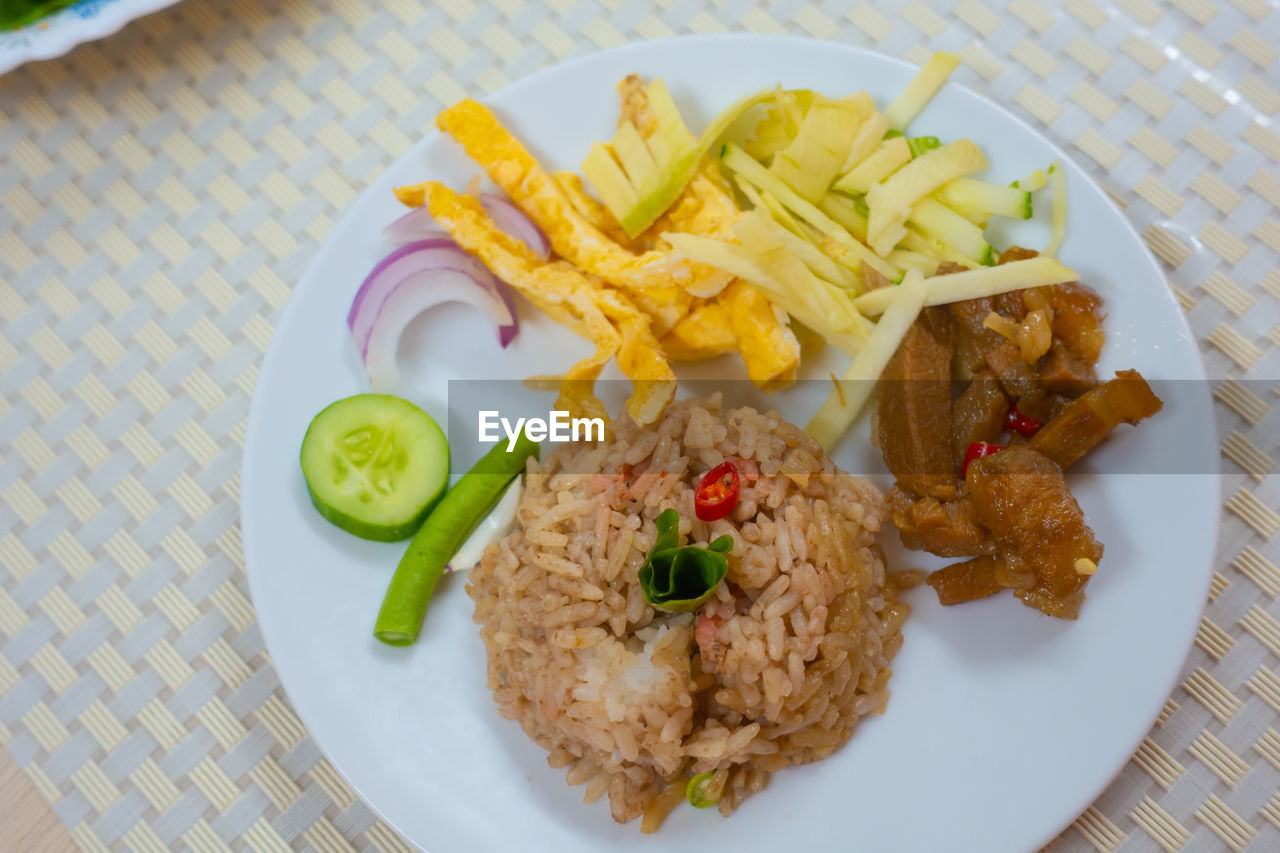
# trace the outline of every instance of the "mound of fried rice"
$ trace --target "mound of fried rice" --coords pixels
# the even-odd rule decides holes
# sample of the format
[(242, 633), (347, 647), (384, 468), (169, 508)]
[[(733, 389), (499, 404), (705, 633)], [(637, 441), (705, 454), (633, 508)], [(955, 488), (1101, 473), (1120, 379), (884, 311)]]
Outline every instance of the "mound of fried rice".
[[(607, 792), (613, 818), (622, 823), (643, 816), (642, 829), (651, 832), (683, 797), (685, 782), (694, 773), (713, 772), (708, 788), (721, 794), (718, 807), (725, 816), (780, 769), (825, 758), (849, 739), (862, 716), (885, 709), (891, 662), (908, 608), (897, 599), (874, 538), (885, 517), (884, 499), (873, 485), (837, 469), (816, 444), (778, 415), (741, 407), (724, 413), (718, 396), (673, 404), (659, 422), (647, 428), (620, 425), (613, 441), (562, 445), (540, 463), (531, 459), (514, 532), (488, 548), (467, 584), (488, 656), (488, 681), (500, 711), (549, 752), (549, 765), (566, 768), (569, 785), (585, 784), (587, 803)], [(682, 543), (704, 544), (726, 532), (734, 538), (727, 578), (696, 614), (669, 613), (646, 605), (636, 576), (656, 535), (655, 517), (668, 506), (679, 511)], [(705, 472), (729, 458), (741, 472), (741, 499), (730, 518), (708, 523), (695, 518), (694, 487)]]

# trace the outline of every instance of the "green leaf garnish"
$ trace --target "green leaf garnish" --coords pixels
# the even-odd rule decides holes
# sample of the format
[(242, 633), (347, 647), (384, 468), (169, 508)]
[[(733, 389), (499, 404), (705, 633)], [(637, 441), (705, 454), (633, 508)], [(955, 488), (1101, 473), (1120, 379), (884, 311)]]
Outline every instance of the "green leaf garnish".
[(646, 602), (657, 608), (673, 612), (692, 612), (698, 609), (711, 595), (727, 574), (728, 564), (725, 555), (732, 550), (733, 540), (729, 534), (721, 535), (706, 547), (692, 546), (679, 546), (678, 513), (673, 509), (666, 509), (656, 518), (657, 536), (638, 575)]

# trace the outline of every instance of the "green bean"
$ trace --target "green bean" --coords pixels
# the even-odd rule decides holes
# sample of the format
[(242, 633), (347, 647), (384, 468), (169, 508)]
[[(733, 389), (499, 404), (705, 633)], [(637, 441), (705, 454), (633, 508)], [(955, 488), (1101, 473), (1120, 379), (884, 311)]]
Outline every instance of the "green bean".
[(539, 455), (539, 445), (522, 433), (510, 453), (506, 442), (499, 442), (445, 494), (418, 530), (400, 561), (390, 582), (376, 620), (373, 633), (376, 638), (390, 645), (409, 645), (417, 640), (431, 598), (448, 562), (481, 520), (490, 512), (510, 482), (524, 470), (527, 457)]

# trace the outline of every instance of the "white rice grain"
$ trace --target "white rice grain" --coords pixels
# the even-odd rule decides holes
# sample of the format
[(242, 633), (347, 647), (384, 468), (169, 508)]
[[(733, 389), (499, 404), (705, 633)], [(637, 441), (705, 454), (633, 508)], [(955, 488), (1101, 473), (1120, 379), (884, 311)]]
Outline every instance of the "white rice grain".
[[(648, 827), (658, 822), (687, 774), (709, 770), (726, 773), (720, 810), (726, 814), (764, 785), (772, 771), (824, 758), (846, 741), (862, 716), (884, 708), (889, 659), (901, 643), (899, 629), (907, 611), (885, 582), (885, 567), (873, 542), (886, 514), (883, 498), (871, 485), (841, 472), (799, 429), (775, 416), (740, 407), (723, 416), (719, 397), (676, 403), (648, 430), (619, 422), (612, 441), (563, 446), (528, 466), (514, 532), (486, 550), (466, 581), (488, 656), (487, 680), (500, 715), (519, 722), (572, 784), (585, 784), (585, 802), (607, 795), (614, 820), (628, 821), (649, 813)], [(669, 506), (680, 511), (685, 540), (704, 543), (724, 532), (733, 537), (728, 576), (696, 614), (673, 614), (648, 605), (636, 575), (656, 534), (655, 517)], [(693, 519), (693, 488), (704, 473), (724, 459), (738, 460), (743, 474), (738, 505), (730, 518), (710, 524)], [(702, 645), (693, 638), (698, 619), (715, 619), (715, 631), (698, 633)]]

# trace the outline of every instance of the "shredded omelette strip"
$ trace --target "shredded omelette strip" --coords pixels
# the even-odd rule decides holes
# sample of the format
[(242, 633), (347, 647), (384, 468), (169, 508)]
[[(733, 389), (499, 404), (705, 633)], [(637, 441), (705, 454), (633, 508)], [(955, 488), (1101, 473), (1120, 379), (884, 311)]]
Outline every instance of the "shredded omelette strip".
[(731, 327), (727, 309), (718, 301), (698, 300), (699, 304), (669, 330), (661, 339), (661, 345), (671, 358), (677, 361), (694, 361), (708, 359), (736, 351), (738, 342)]
[(592, 392), (592, 384), (610, 357), (633, 383), (633, 392), (625, 405), (634, 422), (643, 426), (656, 420), (675, 394), (676, 378), (650, 326), (650, 318), (624, 294), (587, 275), (565, 261), (542, 261), (527, 247), (499, 230), (475, 198), (457, 193), (437, 181), (423, 184), (424, 200), (434, 220), (465, 250), (472, 254), (545, 313), (597, 345), (595, 354), (574, 366), (566, 375), (559, 403), (576, 416), (603, 417), (604, 405)]
[(654, 288), (670, 290), (690, 279), (689, 265), (662, 252), (653, 251), (638, 255), (631, 253), (607, 237), (578, 211), (558, 183), (499, 121), (487, 107), (471, 99), (466, 99), (437, 115), (436, 125), (455, 139), (489, 176), (546, 234), (556, 254), (582, 269), (628, 292)]
[[(672, 207), (640, 237), (629, 238), (606, 207), (587, 193), (579, 176), (570, 172), (549, 173), (487, 107), (467, 99), (437, 116), (438, 127), (453, 137), (507, 195), (546, 233), (557, 260), (543, 261), (499, 230), (474, 198), (460, 195), (433, 181), (396, 188), (396, 196), (408, 206), (428, 206), (433, 217), (462, 246), (533, 302), (536, 307), (596, 345), (596, 351), (560, 377), (558, 407), (580, 417), (607, 417), (594, 383), (611, 358), (635, 386), (625, 408), (638, 424), (652, 423), (674, 395), (675, 379), (667, 360), (700, 360), (738, 351), (754, 384), (767, 391), (793, 382), (801, 353), (785, 314), (749, 285), (714, 267), (675, 257), (663, 235), (676, 232), (736, 242), (732, 227), (743, 215), (713, 161), (704, 161)], [(634, 74), (620, 82), (621, 121), (630, 120), (646, 136), (655, 125), (642, 78)]]
[(785, 316), (763, 295), (740, 279), (735, 279), (716, 299), (726, 307), (732, 332), (752, 383), (764, 390), (771, 390), (784, 387), (795, 380), (801, 352), (798, 340), (785, 321)]
[(634, 252), (642, 252), (643, 248), (640, 240), (629, 237), (613, 215), (604, 204), (587, 194), (582, 177), (574, 172), (561, 171), (553, 174), (554, 179), (568, 198), (573, 207), (592, 225), (608, 238), (628, 250)]
[[(723, 310), (723, 318), (754, 384), (766, 391), (782, 387), (794, 381), (801, 354), (799, 343), (787, 324), (785, 314), (779, 312), (767, 298), (740, 280), (731, 279), (710, 295)], [(731, 226), (743, 216), (712, 164), (703, 166), (691, 181), (682, 198), (654, 227), (732, 242), (738, 242)], [(717, 312), (695, 311), (675, 326), (663, 340), (676, 348), (682, 360), (712, 357), (726, 351), (719, 348), (724, 340), (717, 325), (722, 317)], [(699, 333), (707, 338), (699, 347)]]
[(617, 85), (621, 106), (618, 122), (619, 127), (628, 122), (632, 123), (643, 138), (647, 138), (657, 130), (658, 122), (650, 107), (644, 78), (638, 74), (632, 73), (620, 81)]

